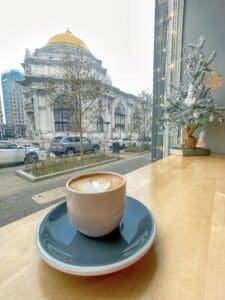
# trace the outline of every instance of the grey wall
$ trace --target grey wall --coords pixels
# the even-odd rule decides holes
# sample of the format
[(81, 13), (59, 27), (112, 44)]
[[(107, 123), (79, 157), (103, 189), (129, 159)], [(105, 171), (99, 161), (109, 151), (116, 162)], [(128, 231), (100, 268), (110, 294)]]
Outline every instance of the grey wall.
[[(225, 0), (186, 0), (184, 10), (183, 39), (183, 47), (189, 43), (196, 43), (202, 34), (206, 39), (205, 53), (210, 54), (214, 49), (218, 52), (214, 63), (213, 64), (213, 69), (221, 74), (225, 80)], [(217, 121), (209, 122), (206, 141), (207, 141), (207, 146), (215, 153), (225, 153), (225, 122), (221, 123)], [(225, 84), (218, 92), (214, 92), (214, 97), (217, 105), (225, 107)], [(225, 112), (223, 114), (225, 117)]]

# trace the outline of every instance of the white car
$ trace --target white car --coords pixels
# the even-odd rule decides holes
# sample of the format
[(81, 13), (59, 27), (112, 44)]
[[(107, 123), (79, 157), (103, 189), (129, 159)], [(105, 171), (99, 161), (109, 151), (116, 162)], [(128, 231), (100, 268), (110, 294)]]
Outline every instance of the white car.
[(37, 160), (39, 160), (39, 156), (36, 150), (31, 147), (26, 147), (9, 142), (0, 140), (0, 165), (10, 164), (23, 162), (24, 163), (29, 162), (27, 163)]
[(112, 139), (108, 145), (110, 149), (111, 147), (112, 149), (113, 143), (114, 143), (118, 142), (119, 144), (120, 149), (123, 149), (130, 146), (135, 146), (136, 144), (135, 142), (128, 138), (116, 137)]

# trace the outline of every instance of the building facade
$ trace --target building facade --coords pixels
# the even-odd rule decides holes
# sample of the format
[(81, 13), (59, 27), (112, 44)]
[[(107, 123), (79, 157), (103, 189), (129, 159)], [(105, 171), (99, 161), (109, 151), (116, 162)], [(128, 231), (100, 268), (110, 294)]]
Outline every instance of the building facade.
[(2, 139), (4, 135), (4, 126), (3, 117), (3, 113), (1, 101), (1, 96), (0, 99), (0, 139)]
[[(83, 133), (90, 137), (107, 138), (114, 136), (129, 136), (130, 110), (137, 99), (136, 96), (126, 93), (113, 86), (106, 69), (102, 67), (102, 61), (96, 58), (90, 51), (84, 42), (67, 30), (65, 33), (54, 35), (44, 47), (37, 49), (32, 53), (28, 50), (26, 50), (23, 66), (25, 75), (24, 80), (20, 82), (23, 89), (25, 100), (25, 108), (27, 120), (27, 131), (28, 135), (40, 138), (52, 138), (53, 136), (65, 133), (74, 132), (71, 128), (71, 112), (69, 108), (64, 106), (64, 100), (59, 100), (57, 105), (51, 103), (50, 86), (52, 82), (58, 91), (58, 97), (64, 88), (68, 85), (71, 65), (76, 65), (74, 72), (78, 74), (80, 82), (87, 83), (94, 74), (101, 86), (101, 93), (98, 97), (98, 105), (103, 106), (104, 108), (98, 118), (94, 118), (89, 127), (87, 127)], [(89, 73), (81, 72), (89, 66)], [(87, 114), (86, 117), (88, 122), (92, 116)]]
[(6, 124), (5, 128), (6, 132), (10, 131), (10, 135), (14, 137), (19, 136), (25, 136), (26, 124), (24, 106), (24, 99), (21, 85), (17, 82), (23, 79), (23, 74), (16, 70), (11, 70), (2, 74), (1, 79), (2, 83), (3, 101), (5, 116)]

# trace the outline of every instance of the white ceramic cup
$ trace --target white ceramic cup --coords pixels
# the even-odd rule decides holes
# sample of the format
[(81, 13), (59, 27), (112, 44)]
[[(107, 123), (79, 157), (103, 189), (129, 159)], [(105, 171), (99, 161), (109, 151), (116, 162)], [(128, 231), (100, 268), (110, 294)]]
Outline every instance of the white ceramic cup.
[[(68, 180), (66, 184), (67, 198), (67, 205), (68, 213), (72, 221), (76, 226), (79, 231), (84, 234), (91, 237), (98, 237), (103, 236), (113, 231), (117, 227), (118, 227), (124, 211), (126, 200), (126, 183), (125, 178), (121, 175), (116, 173), (110, 172), (92, 172), (76, 176)], [(118, 176), (122, 179), (122, 183), (112, 189), (101, 192), (81, 192), (71, 188), (70, 184), (75, 181), (87, 176), (94, 176), (99, 174), (109, 174), (114, 176)]]

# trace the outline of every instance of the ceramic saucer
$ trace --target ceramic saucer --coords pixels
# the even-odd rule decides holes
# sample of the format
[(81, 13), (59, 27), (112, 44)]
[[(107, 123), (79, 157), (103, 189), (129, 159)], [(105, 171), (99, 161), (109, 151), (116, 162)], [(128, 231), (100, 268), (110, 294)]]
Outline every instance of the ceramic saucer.
[(68, 216), (66, 202), (61, 203), (47, 214), (42, 221), (38, 229), (36, 239), (37, 247), (42, 258), (51, 266), (61, 271), (72, 274), (87, 276), (93, 276), (111, 273), (122, 269), (132, 264), (141, 258), (148, 250), (151, 246), (154, 240), (156, 231), (156, 227), (153, 215), (146, 206), (131, 197), (127, 197), (127, 201), (125, 211), (119, 227), (110, 234), (100, 238), (90, 238), (80, 233), (73, 224)]

